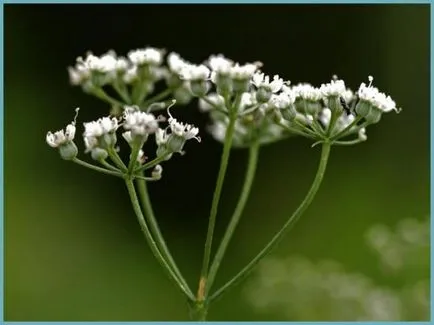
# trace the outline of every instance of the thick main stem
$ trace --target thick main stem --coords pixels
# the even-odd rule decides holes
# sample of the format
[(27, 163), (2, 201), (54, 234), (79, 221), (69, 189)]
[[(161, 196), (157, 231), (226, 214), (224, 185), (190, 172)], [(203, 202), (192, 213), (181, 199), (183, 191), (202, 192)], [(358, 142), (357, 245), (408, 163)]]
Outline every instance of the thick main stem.
[(214, 231), (218, 207), (225, 176), (229, 159), (232, 142), (235, 128), (236, 114), (232, 113), (229, 122), (226, 133), (223, 150), (220, 163), (220, 167), (217, 180), (210, 212), (208, 228), (204, 251), (203, 263), (198, 287), (197, 298), (198, 302), (202, 302), (205, 298), (206, 285), (208, 274), (208, 270), (211, 252)]
[(275, 235), (269, 243), (259, 252), (257, 256), (236, 275), (212, 295), (209, 300), (212, 301), (218, 298), (230, 288), (242, 280), (249, 274), (262, 258), (266, 256), (271, 250), (277, 246), (287, 232), (296, 222), (311, 203), (313, 200), (319, 188), (324, 176), (328, 160), (331, 147), (331, 143), (327, 141), (322, 144), (322, 149), (320, 161), (316, 175), (312, 184), (306, 196), (298, 208), (279, 231)]
[(243, 211), (249, 196), (256, 170), (259, 151), (259, 143), (254, 143), (249, 149), (249, 153), (248, 164), (242, 189), (238, 202), (226, 230), (210, 268), (206, 290), (206, 296), (209, 293), (213, 284), (226, 251), (229, 244), (241, 217)]

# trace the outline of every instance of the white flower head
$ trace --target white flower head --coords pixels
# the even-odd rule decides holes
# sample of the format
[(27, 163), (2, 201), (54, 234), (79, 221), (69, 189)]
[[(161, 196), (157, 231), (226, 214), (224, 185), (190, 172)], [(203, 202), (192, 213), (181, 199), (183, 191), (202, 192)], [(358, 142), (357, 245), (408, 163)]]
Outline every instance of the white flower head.
[(322, 93), (320, 89), (312, 86), (312, 85), (306, 83), (304, 84), (299, 84), (295, 86), (292, 87), (293, 92), (297, 95), (295, 96), (306, 100), (313, 101), (318, 101), (322, 99)]
[(346, 90), (345, 82), (342, 80), (338, 80), (336, 76), (330, 83), (324, 84), (321, 85), (320, 90), (325, 97), (332, 96), (334, 96), (343, 97), (347, 89)]
[(272, 95), (270, 101), (273, 106), (280, 109), (288, 108), (291, 104), (294, 104), (296, 97), (295, 93), (291, 90), (286, 90), (288, 91), (283, 91), (277, 95), (275, 94)]
[(284, 81), (278, 75), (274, 75), (273, 79), (270, 83), (270, 77), (259, 71), (255, 72), (252, 78), (252, 84), (256, 86), (256, 88), (265, 87), (270, 89), (272, 93), (276, 93), (281, 90), (283, 85), (284, 85)]
[(232, 60), (226, 58), (222, 55), (221, 54), (217, 55), (214, 55), (210, 56), (207, 62), (209, 66), (213, 72), (218, 74), (227, 75), (229, 74), (233, 65), (234, 64)]
[(90, 78), (91, 74), (90, 70), (83, 65), (79, 64), (74, 68), (72, 67), (68, 67), (68, 72), (70, 81), (72, 85), (80, 85)]
[(192, 139), (193, 138), (200, 142), (200, 137), (197, 136), (199, 132), (198, 128), (186, 123), (179, 122), (174, 118), (171, 116), (169, 111), (168, 110), (169, 117), (168, 121), (171, 132), (177, 136), (185, 139), (186, 140)]
[(159, 146), (166, 144), (169, 137), (169, 136), (165, 130), (158, 128), (156, 132), (155, 133), (156, 144)]
[(104, 117), (94, 121), (84, 123), (85, 130), (84, 133), (84, 137), (99, 137), (105, 134), (107, 134), (112, 133), (116, 131), (118, 127), (118, 121), (116, 118), (112, 117), (113, 118), (108, 117)]
[(118, 127), (118, 120), (113, 117), (104, 117), (94, 121), (84, 123), (85, 130), (83, 134), (84, 141), (86, 148), (86, 152), (91, 151), (96, 148), (101, 144), (99, 139), (106, 137), (105, 141), (103, 141), (105, 145), (111, 145), (115, 143), (115, 138), (114, 134)]
[(222, 121), (214, 121), (208, 128), (208, 130), (214, 138), (216, 140), (220, 142), (223, 142), (225, 137), (227, 128), (227, 124)]
[[(337, 120), (335, 123), (334, 128), (335, 128), (335, 132), (339, 132), (343, 130), (348, 126), (354, 121), (355, 117), (351, 114), (350, 115), (342, 114)], [(324, 108), (319, 115), (319, 119), (322, 124), (326, 127), (328, 127), (331, 119), (331, 110), (328, 108)], [(349, 130), (353, 132), (354, 132), (358, 130), (359, 131), (363, 129), (359, 129), (357, 125), (355, 125)], [(363, 133), (366, 137), (366, 133), (365, 130), (358, 134), (360, 137)]]
[(348, 88), (347, 88), (345, 92), (342, 95), (343, 99), (347, 102), (345, 103), (350, 103), (354, 98), (354, 94), (352, 90)]
[(172, 52), (167, 56), (167, 63), (169, 68), (171, 72), (178, 74), (182, 73), (180, 72), (186, 67), (184, 66), (190, 65), (190, 63), (183, 59), (181, 57), (178, 53)]
[(259, 61), (254, 63), (249, 63), (242, 65), (241, 66), (238, 62), (233, 66), (230, 69), (230, 74), (231, 78), (244, 80), (252, 78), (255, 73), (262, 65)]
[(73, 141), (75, 136), (76, 130), (76, 119), (78, 115), (79, 108), (76, 108), (76, 114), (73, 121), (69, 124), (66, 126), (65, 130), (60, 130), (53, 133), (49, 131), (46, 136), (46, 141), (48, 145), (54, 148), (67, 144)]
[(128, 57), (131, 62), (135, 65), (141, 65), (145, 64), (154, 65), (159, 65), (162, 63), (163, 59), (164, 52), (163, 50), (150, 47), (146, 47), (148, 48), (142, 49), (133, 50), (128, 53)]
[(131, 135), (136, 135), (145, 136), (149, 134), (155, 133), (159, 128), (158, 121), (153, 114), (143, 112), (134, 107), (125, 106), (124, 121), (123, 125), (124, 129), (131, 131)]
[(132, 83), (133, 81), (137, 79), (138, 75), (138, 71), (137, 66), (132, 66), (126, 71), (123, 77), (124, 82), (128, 84)]
[(362, 100), (369, 102), (373, 106), (384, 112), (388, 112), (392, 110), (399, 112), (400, 110), (396, 107), (396, 103), (392, 99), (390, 96), (386, 96), (384, 93), (380, 92), (377, 88), (372, 86), (373, 77), (369, 75), (368, 79), (370, 83), (367, 87), (365, 83), (361, 83), (358, 92), (358, 97)]
[(120, 71), (124, 72), (128, 70), (129, 66), (129, 63), (127, 59), (123, 57), (121, 57), (117, 59), (115, 63), (115, 69), (116, 71)]
[(186, 80), (205, 80), (209, 79), (210, 75), (210, 70), (204, 65), (199, 65), (188, 64), (184, 65), (179, 74), (180, 74), (180, 78)]
[(99, 57), (89, 53), (84, 61), (81, 57), (77, 58), (77, 63), (86, 67), (91, 71), (94, 71), (103, 73), (112, 72), (115, 68), (117, 61), (113, 52), (109, 52)]

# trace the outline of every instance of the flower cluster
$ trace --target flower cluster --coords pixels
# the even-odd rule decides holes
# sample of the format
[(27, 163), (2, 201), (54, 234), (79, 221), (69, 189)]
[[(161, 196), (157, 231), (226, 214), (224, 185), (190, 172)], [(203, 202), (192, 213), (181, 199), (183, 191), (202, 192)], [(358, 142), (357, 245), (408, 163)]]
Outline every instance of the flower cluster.
[[(307, 83), (302, 83), (291, 86), (290, 81), (284, 81), (279, 75), (269, 76), (260, 70), (262, 64), (258, 62), (241, 64), (226, 58), (222, 55), (212, 55), (204, 64), (194, 65), (177, 56), (177, 69), (172, 71), (179, 74), (179, 78), (187, 82), (192, 96), (199, 97), (199, 109), (210, 113), (212, 123), (208, 129), (217, 140), (223, 141), (229, 124), (231, 114), (235, 109), (237, 118), (233, 146), (249, 146), (254, 140), (263, 143), (273, 142), (289, 135), (301, 135), (319, 141), (327, 140), (339, 144), (353, 144), (367, 140), (366, 126), (376, 123), (380, 120), (382, 114), (392, 110), (399, 111), (394, 101), (372, 85), (373, 77), (369, 77), (369, 86), (362, 82), (356, 95), (346, 86), (345, 82), (334, 76), (330, 82), (315, 87)], [(351, 135), (356, 135), (355, 141), (338, 141)]]
[(92, 53), (88, 53), (85, 58), (81, 57), (77, 58), (75, 67), (68, 67), (70, 82), (74, 85), (80, 85), (87, 89), (95, 88), (110, 84), (122, 82), (130, 84), (141, 78), (157, 79), (161, 78), (160, 70), (158, 69), (163, 61), (164, 51), (160, 49), (149, 48), (130, 51), (126, 57), (118, 57), (114, 51), (110, 51), (100, 56), (96, 56)]
[[(181, 104), (187, 104), (196, 96), (199, 100), (199, 108), (210, 113), (211, 123), (208, 129), (215, 139), (223, 142), (230, 119), (236, 118), (233, 146), (243, 147), (248, 146), (254, 141), (264, 144), (294, 135), (300, 135), (318, 142), (329, 141), (338, 144), (355, 144), (366, 140), (366, 126), (379, 122), (383, 113), (399, 110), (391, 97), (381, 92), (372, 85), (373, 78), (369, 75), (369, 84), (362, 83), (356, 93), (347, 88), (344, 81), (334, 76), (330, 82), (317, 87), (307, 83), (292, 84), (277, 75), (269, 76), (260, 70), (262, 66), (262, 62), (239, 63), (227, 58), (221, 54), (211, 56), (201, 64), (194, 64), (182, 58), (178, 53), (170, 52), (165, 59), (165, 50), (149, 47), (131, 51), (124, 57), (116, 55), (112, 50), (99, 57), (90, 53), (84, 58), (78, 58), (75, 67), (69, 67), (70, 79), (72, 84), (81, 86), (89, 92), (109, 102), (117, 108), (127, 105), (135, 105), (148, 112), (158, 110), (165, 106), (145, 100), (154, 90), (157, 82), (164, 81), (168, 90), (158, 95), (158, 99), (165, 100), (170, 96)], [(109, 98), (102, 88), (110, 84), (118, 94), (121, 100)], [(351, 141), (340, 141), (350, 136), (355, 136)]]
[[(155, 135), (155, 142), (157, 146), (155, 161), (160, 160), (168, 160), (172, 157), (173, 153), (184, 153), (183, 149), (187, 140), (194, 139), (200, 141), (198, 135), (199, 129), (189, 124), (179, 122), (169, 114), (168, 125), (164, 130), (159, 125), (166, 120), (163, 116), (155, 117), (153, 114), (140, 111), (138, 107), (130, 106), (125, 106), (123, 117), (119, 118), (109, 116), (93, 121), (84, 123), (84, 130), (83, 137), (86, 153), (90, 152), (93, 159), (107, 166), (106, 158), (110, 157), (117, 167), (121, 169), (125, 167), (117, 154), (118, 149), (117, 142), (117, 130), (122, 126), (124, 130), (122, 136), (128, 143), (131, 149), (131, 154), (136, 153), (136, 169), (140, 169), (141, 165), (146, 164), (146, 159), (143, 147), (150, 135)], [(74, 142), (76, 130), (76, 122), (74, 117), (74, 121), (69, 124), (65, 130), (58, 131), (54, 133), (48, 132), (46, 136), (46, 141), (52, 148), (58, 148), (63, 159), (70, 160), (75, 160), (78, 153), (78, 149)], [(156, 167), (153, 172), (153, 178), (157, 179), (161, 178), (162, 166), (155, 164), (151, 165)]]

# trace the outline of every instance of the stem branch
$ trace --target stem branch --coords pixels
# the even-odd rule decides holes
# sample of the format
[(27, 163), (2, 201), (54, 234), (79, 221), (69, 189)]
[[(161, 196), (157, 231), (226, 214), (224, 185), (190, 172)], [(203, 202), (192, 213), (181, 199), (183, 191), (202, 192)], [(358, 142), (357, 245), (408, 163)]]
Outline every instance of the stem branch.
[(213, 294), (208, 300), (212, 301), (218, 298), (230, 288), (242, 280), (249, 274), (262, 258), (266, 256), (271, 250), (277, 246), (287, 232), (295, 223), (311, 203), (319, 188), (324, 176), (329, 156), (331, 144), (327, 141), (322, 144), (322, 149), (320, 161), (316, 175), (312, 184), (306, 196), (298, 208), (279, 231), (275, 235), (269, 243), (254, 257), (250, 263), (246, 265), (243, 269), (224, 285)]

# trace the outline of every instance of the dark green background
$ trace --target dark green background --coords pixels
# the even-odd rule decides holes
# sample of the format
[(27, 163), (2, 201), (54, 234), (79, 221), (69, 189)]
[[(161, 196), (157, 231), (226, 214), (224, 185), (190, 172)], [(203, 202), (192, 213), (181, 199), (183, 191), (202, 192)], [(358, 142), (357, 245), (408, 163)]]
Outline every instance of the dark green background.
[[(349, 271), (362, 272), (384, 284), (399, 286), (407, 281), (381, 278), (375, 259), (363, 243), (363, 233), (376, 222), (391, 225), (404, 218), (425, 218), (429, 213), (429, 5), (4, 5), (5, 63), (5, 320), (188, 320), (187, 308), (180, 295), (165, 277), (146, 245), (129, 204), (128, 196), (122, 182), (64, 161), (45, 142), (45, 132), (57, 130), (71, 121), (75, 107), (81, 106), (79, 121), (92, 120), (107, 114), (108, 108), (101, 102), (69, 86), (66, 68), (89, 49), (98, 55), (110, 49), (124, 55), (128, 50), (149, 45), (175, 51), (192, 62), (200, 62), (213, 53), (221, 53), (240, 62), (261, 60), (268, 74), (277, 73), (295, 83), (304, 81), (319, 85), (336, 73), (354, 90), (372, 74), (376, 86), (390, 95), (403, 110), (401, 114), (386, 114), (379, 125), (368, 128), (368, 141), (358, 146), (333, 149), (324, 183), (313, 204), (274, 254), (284, 256), (295, 253), (314, 259), (329, 258), (342, 262)], [(303, 139), (290, 139), (263, 148), (251, 197), (218, 279), (220, 285), (253, 257), (293, 211), (307, 190), (315, 172), (319, 151)], [(188, 143), (186, 156), (173, 159), (166, 166), (163, 180), (150, 186), (151, 194), (162, 229), (182, 270), (195, 290), (200, 266), (208, 214), (222, 146), (202, 131), (202, 144)], [(243, 297), (240, 285), (211, 309), (210, 320), (271, 320), (252, 310)], [(221, 233), (236, 199), (245, 166), (246, 151), (233, 151), (219, 217), (217, 236)], [(206, 117), (197, 112), (195, 105), (176, 110), (176, 116), (205, 128)]]

